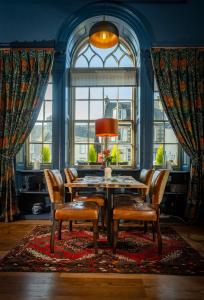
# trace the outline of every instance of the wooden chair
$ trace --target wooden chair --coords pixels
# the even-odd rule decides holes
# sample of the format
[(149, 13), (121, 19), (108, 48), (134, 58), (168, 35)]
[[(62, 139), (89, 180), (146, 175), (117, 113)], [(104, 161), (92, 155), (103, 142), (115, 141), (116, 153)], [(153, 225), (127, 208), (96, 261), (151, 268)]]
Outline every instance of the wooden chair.
[(163, 197), (164, 192), (168, 178), (169, 174), (169, 170), (156, 170), (153, 176), (151, 181), (150, 192), (150, 197), (151, 203), (129, 201), (129, 203), (123, 203), (117, 202), (115, 207), (113, 210), (113, 230), (114, 234), (113, 249), (114, 254), (116, 250), (119, 222), (121, 220), (137, 220), (146, 222), (151, 221), (153, 228), (153, 240), (155, 240), (155, 228), (157, 233), (158, 247), (158, 251), (160, 255), (162, 251), (162, 240), (159, 223), (159, 218), (160, 212), (159, 205)]
[(50, 244), (50, 252), (52, 253), (54, 252), (54, 248), (55, 230), (57, 222), (58, 224), (58, 239), (61, 239), (61, 229), (63, 221), (69, 221), (69, 227), (72, 232), (72, 220), (88, 220), (92, 221), (93, 225), (93, 238), (95, 253), (99, 250), (97, 249), (98, 227), (98, 219), (99, 211), (97, 204), (93, 203), (80, 201), (78, 202), (74, 202), (64, 203), (64, 184), (59, 170), (53, 170), (45, 169), (44, 172), (50, 198), (52, 206), (52, 226)]
[[(97, 204), (100, 208), (101, 210), (101, 214), (102, 228), (104, 228), (105, 210), (105, 198), (101, 195), (96, 193), (90, 194), (84, 194), (82, 193), (78, 194), (73, 188), (69, 187), (69, 192), (71, 193), (72, 197), (72, 201), (77, 202), (75, 201), (93, 202)], [(67, 183), (71, 183), (72, 182), (78, 178), (77, 170), (74, 168), (65, 168), (64, 170)]]
[(126, 193), (122, 194), (114, 195), (114, 199), (116, 203), (119, 201), (121, 201), (121, 203), (125, 203), (128, 204), (128, 201), (132, 200), (135, 201), (145, 201), (149, 193), (152, 177), (154, 173), (154, 170), (152, 169), (142, 169), (140, 173), (139, 181), (147, 185), (147, 189), (142, 189), (138, 190), (137, 194), (133, 193)]

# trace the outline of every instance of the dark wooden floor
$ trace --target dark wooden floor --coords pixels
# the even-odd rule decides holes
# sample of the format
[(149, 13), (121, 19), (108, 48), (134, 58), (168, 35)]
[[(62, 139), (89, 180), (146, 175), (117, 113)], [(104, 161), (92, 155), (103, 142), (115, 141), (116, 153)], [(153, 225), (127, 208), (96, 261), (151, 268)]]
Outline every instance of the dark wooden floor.
[[(188, 276), (145, 275), (105, 274), (80, 274), (58, 273), (50, 273), (0, 272), (0, 300), (14, 299), (23, 300), (43, 299), (58, 300), (62, 300), (66, 299), (73, 300), (90, 300), (95, 299), (99, 300), (104, 299), (108, 300), (145, 299), (184, 299), (182, 300), (191, 299), (204, 299), (204, 277)], [(13, 247), (19, 239), (20, 239), (37, 224), (42, 224), (49, 223), (49, 221), (20, 221), (12, 223), (0, 223), (0, 256), (5, 255), (7, 251)], [(195, 248), (204, 256), (204, 229), (192, 227), (188, 227), (183, 225), (177, 225), (173, 227)]]

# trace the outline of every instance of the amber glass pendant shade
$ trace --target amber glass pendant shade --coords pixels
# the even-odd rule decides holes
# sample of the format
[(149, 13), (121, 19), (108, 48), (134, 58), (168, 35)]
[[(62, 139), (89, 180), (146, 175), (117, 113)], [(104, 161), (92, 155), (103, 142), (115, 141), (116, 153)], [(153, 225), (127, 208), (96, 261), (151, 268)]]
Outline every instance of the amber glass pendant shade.
[(117, 28), (113, 23), (106, 21), (101, 21), (99, 22), (94, 24), (91, 28), (89, 34), (89, 43), (98, 48), (110, 48), (118, 44), (119, 38), (119, 32)]
[(118, 120), (111, 118), (100, 118), (102, 119), (97, 119), (95, 122), (95, 132), (96, 136), (105, 137), (118, 136)]

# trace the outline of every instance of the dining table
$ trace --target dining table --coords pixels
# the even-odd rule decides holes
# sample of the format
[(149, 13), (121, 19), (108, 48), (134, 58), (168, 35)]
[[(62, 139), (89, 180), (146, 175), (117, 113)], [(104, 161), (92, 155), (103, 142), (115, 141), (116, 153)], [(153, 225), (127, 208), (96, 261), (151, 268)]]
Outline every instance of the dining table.
[(112, 245), (113, 238), (112, 229), (112, 212), (114, 205), (114, 194), (117, 190), (118, 189), (146, 189), (147, 185), (137, 180), (131, 176), (114, 176), (110, 178), (106, 178), (102, 176), (84, 176), (86, 177), (78, 178), (70, 183), (65, 183), (65, 187), (70, 187), (79, 191), (80, 188), (83, 189), (85, 188), (104, 189), (106, 193), (106, 218), (107, 236), (108, 242)]

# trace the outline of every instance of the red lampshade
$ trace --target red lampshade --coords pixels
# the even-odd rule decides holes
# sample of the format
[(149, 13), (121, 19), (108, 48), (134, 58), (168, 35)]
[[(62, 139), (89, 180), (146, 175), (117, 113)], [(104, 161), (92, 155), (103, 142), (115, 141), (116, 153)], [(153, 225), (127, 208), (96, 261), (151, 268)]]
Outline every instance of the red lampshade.
[(114, 136), (118, 136), (118, 120), (111, 118), (100, 118), (102, 119), (97, 119), (95, 122), (95, 132), (96, 136), (105, 137), (110, 136), (108, 137)]

